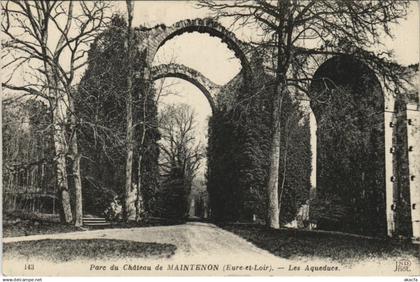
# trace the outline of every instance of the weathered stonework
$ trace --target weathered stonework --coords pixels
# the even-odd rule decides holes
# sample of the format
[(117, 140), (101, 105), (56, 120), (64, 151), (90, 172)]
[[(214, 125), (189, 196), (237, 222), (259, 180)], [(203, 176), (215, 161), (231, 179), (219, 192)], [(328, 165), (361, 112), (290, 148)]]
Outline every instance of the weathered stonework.
[(408, 104), (406, 116), (407, 116), (407, 138), (408, 152), (409, 174), (409, 184), (411, 204), (411, 213), (412, 227), (413, 237), (419, 240), (420, 238), (420, 108), (418, 104)]
[(221, 86), (216, 84), (203, 75), (199, 72), (183, 65), (175, 64), (163, 64), (156, 66), (152, 67), (151, 72), (151, 78), (153, 81), (159, 79), (167, 77), (171, 77), (180, 78), (190, 82), (202, 91), (202, 92), (206, 97), (209, 102), (213, 112), (214, 112), (216, 106), (214, 99), (220, 91)]
[(147, 63), (150, 67), (159, 48), (165, 44), (169, 40), (181, 34), (193, 32), (206, 33), (212, 36), (220, 38), (226, 44), (229, 49), (231, 49), (240, 60), (244, 69), (249, 73), (251, 72), (249, 63), (251, 47), (237, 38), (235, 34), (231, 32), (218, 22), (211, 18), (196, 19), (188, 19), (177, 22), (171, 26), (159, 25), (153, 28), (147, 29), (136, 29), (139, 34), (140, 44), (139, 49), (147, 49)]

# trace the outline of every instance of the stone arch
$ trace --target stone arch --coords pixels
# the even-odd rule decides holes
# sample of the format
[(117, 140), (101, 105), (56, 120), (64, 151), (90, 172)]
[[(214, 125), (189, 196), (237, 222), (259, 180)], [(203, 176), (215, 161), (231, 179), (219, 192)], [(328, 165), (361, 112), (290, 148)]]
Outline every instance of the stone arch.
[(219, 92), (222, 86), (216, 84), (203, 75), (199, 72), (183, 65), (177, 64), (163, 64), (156, 66), (152, 67), (151, 71), (151, 75), (152, 81), (162, 78), (171, 77), (183, 79), (191, 83), (201, 90), (209, 102), (213, 113), (215, 111), (216, 107), (214, 99)]
[[(321, 197), (329, 197), (331, 201), (336, 195), (343, 205), (350, 207), (350, 214), (362, 213), (359, 218), (351, 215), (335, 224), (341, 226), (342, 231), (359, 233), (371, 235), (384, 234), (390, 224), (388, 219), (389, 189), (388, 177), (390, 173), (389, 166), (390, 159), (386, 148), (387, 142), (385, 128), (385, 99), (381, 84), (375, 74), (365, 63), (354, 57), (348, 55), (329, 57), (315, 72), (309, 90), (311, 102), (311, 107), (316, 118), (317, 126), (317, 195)], [(341, 152), (349, 162), (345, 164), (335, 155), (340, 149), (328, 136), (335, 133), (329, 132), (324, 121), (333, 119), (335, 114), (343, 120), (342, 124), (346, 131), (349, 127), (356, 136), (360, 136), (366, 142), (357, 147), (358, 142), (347, 138), (341, 146)], [(332, 223), (324, 223), (321, 228), (332, 228)], [(336, 95), (343, 95), (345, 100), (339, 100)], [(335, 175), (342, 175), (341, 179), (334, 179)], [(366, 158), (370, 158), (371, 163), (366, 163)], [(368, 234), (372, 231), (377, 232), (376, 234)], [(346, 90), (341, 92), (340, 87)], [(338, 132), (343, 129), (337, 128)], [(347, 128), (347, 124), (352, 125)]]
[[(384, 94), (381, 83), (374, 72), (362, 61), (350, 55), (342, 55), (340, 56), (335, 56), (327, 59), (319, 66), (313, 75), (309, 91), (311, 93), (318, 92), (316, 88), (323, 87), (328, 87), (332, 89), (339, 85), (350, 84), (356, 87), (362, 86), (358, 83), (362, 77), (365, 81), (369, 80), (374, 91), (374, 94), (381, 104), (384, 105)], [(314, 100), (316, 97), (311, 96), (311, 105), (314, 109)], [(384, 106), (382, 108), (383, 111)]]
[(222, 25), (213, 19), (211, 18), (199, 18), (195, 19), (180, 20), (171, 26), (160, 25), (146, 31), (141, 32), (145, 32), (145, 36), (140, 37), (146, 39), (148, 51), (147, 54), (147, 62), (150, 67), (156, 54), (160, 47), (164, 45), (169, 40), (184, 33), (197, 32), (202, 33), (206, 33), (212, 36), (220, 38), (227, 46), (230, 49), (234, 52), (236, 57), (241, 61), (242, 67), (246, 75), (250, 75), (251, 71), (251, 67), (249, 63), (248, 53), (249, 49), (248, 45), (237, 38), (235, 34), (229, 31)]

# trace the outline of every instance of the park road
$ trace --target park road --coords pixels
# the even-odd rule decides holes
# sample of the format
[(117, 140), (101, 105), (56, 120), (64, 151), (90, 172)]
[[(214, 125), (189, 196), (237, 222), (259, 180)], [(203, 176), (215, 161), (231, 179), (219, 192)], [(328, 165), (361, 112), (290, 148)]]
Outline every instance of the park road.
[(3, 243), (49, 239), (111, 239), (126, 240), (142, 242), (150, 242), (171, 244), (176, 246), (175, 255), (170, 258), (170, 260), (181, 261), (197, 261), (197, 259), (209, 261), (219, 261), (220, 259), (232, 261), (238, 261), (249, 260), (249, 262), (262, 261), (285, 262), (286, 260), (275, 256), (266, 251), (259, 248), (242, 238), (232, 233), (222, 229), (212, 224), (196, 222), (191, 222), (179, 225), (161, 226), (146, 227), (125, 229), (107, 229), (75, 232), (54, 234), (36, 235), (4, 238)]
[[(190, 222), (185, 224), (166, 226), (159, 226), (123, 229), (108, 229), (76, 232), (3, 238), (3, 243), (50, 239), (69, 239), (73, 240), (84, 239), (112, 239), (165, 244), (170, 244), (176, 247), (175, 254), (167, 258), (145, 257), (108, 257), (101, 259), (91, 258), (63, 261), (52, 261), (40, 254), (35, 257), (21, 258), (10, 256), (3, 256), (3, 273), (15, 276), (29, 275), (48, 276), (90, 276), (98, 276), (107, 275), (117, 276), (170, 275), (344, 275), (349, 274), (354, 275), (361, 272), (365, 275), (376, 275), (380, 273), (386, 273), (390, 275), (397, 275), (391, 271), (395, 266), (395, 260), (391, 258), (387, 260), (383, 259), (364, 261), (349, 267), (343, 265), (328, 258), (320, 258), (315, 255), (284, 258), (275, 256), (267, 251), (257, 247), (244, 239), (232, 233), (212, 224), (196, 222)], [(318, 269), (328, 268), (338, 271), (311, 271)], [(34, 270), (24, 270), (31, 265)], [(104, 243), (103, 248), (108, 248)]]

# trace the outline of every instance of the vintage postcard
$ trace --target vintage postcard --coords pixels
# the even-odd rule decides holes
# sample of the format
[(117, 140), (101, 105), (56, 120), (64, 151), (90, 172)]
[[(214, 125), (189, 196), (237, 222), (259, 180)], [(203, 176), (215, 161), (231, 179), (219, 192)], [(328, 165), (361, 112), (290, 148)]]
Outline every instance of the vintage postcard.
[(2, 122), (2, 275), (6, 277), (81, 276), (400, 276), (414, 282), (420, 274), (420, 188), (419, 1), (387, 0), (222, 0), (171, 1), (47, 1), (1, 0)]

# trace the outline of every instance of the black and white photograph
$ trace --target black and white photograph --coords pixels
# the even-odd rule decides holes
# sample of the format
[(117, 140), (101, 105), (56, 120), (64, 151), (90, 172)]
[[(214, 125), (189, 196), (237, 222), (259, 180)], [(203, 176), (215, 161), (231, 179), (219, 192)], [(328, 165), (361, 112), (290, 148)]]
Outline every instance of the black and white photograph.
[(325, 276), (400, 277), (395, 281), (417, 282), (420, 274), (420, 76), (419, 68), (420, 2), (409, 0), (256, 0), (93, 1), (1, 0), (1, 173), (2, 269), (3, 281), (19, 281), (12, 277), (197, 276), (303, 276), (307, 278)]

